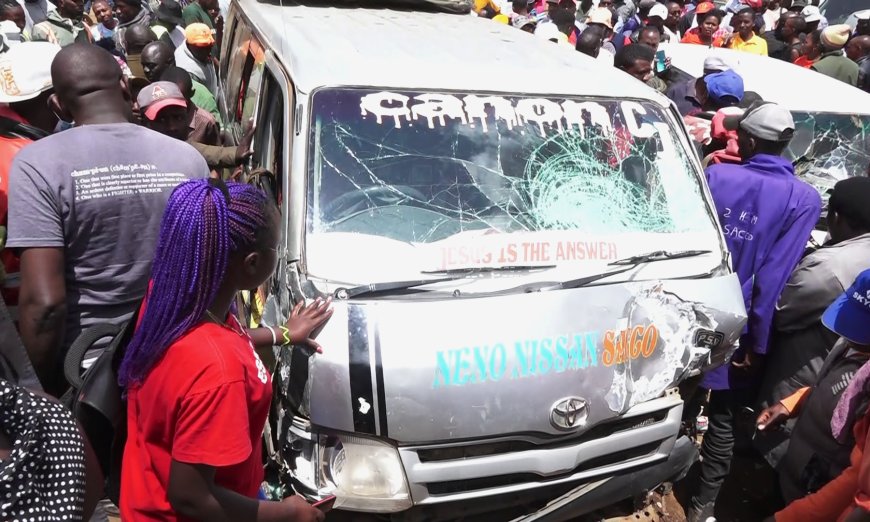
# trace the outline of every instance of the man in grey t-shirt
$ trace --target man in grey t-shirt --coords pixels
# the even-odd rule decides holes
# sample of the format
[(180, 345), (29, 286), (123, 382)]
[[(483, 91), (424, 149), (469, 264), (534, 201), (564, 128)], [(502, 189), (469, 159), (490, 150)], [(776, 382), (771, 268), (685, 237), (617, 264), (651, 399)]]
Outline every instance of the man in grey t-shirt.
[(102, 48), (85, 44), (73, 44), (61, 50), (52, 64), (52, 77), (61, 108), (78, 126), (29, 145), (18, 153), (10, 170), (9, 246), (21, 250), (21, 283), (19, 319), (22, 338), (46, 391), (59, 395), (65, 387), (61, 370), (63, 358), (69, 346), (86, 327), (102, 322), (121, 323), (130, 317), (146, 291), (162, 214), (170, 192), (183, 180), (206, 177), (209, 171), (201, 155), (185, 143), (130, 123), (131, 106), (122, 87), (121, 71), (113, 57)]

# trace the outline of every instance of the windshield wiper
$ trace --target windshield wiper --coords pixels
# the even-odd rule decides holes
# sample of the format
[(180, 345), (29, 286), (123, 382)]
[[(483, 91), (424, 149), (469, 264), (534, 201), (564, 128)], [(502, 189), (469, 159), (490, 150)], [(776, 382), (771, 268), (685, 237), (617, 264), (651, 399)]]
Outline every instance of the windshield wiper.
[(334, 295), (337, 299), (349, 299), (366, 295), (400, 291), (420, 286), (463, 279), (465, 277), (458, 275), (448, 277), (424, 279), (373, 283), (356, 286), (349, 288), (342, 287), (335, 290)]
[(687, 250), (674, 252), (658, 251), (617, 260), (609, 263), (610, 266), (619, 266), (620, 268), (606, 272), (586, 276), (572, 280), (561, 282), (554, 286), (546, 289), (567, 289), (583, 287), (593, 282), (618, 274), (629, 271), (642, 264), (658, 261), (700, 256), (712, 252), (708, 250)]
[(450, 269), (426, 271), (420, 272), (426, 274), (467, 275), (488, 273), (501, 272), (521, 272), (539, 270), (548, 270), (556, 267), (556, 265), (503, 265), (501, 266), (491, 266), (469, 267)]
[(556, 265), (505, 265), (492, 267), (473, 267), (428, 271), (420, 272), (426, 274), (442, 274), (446, 277), (427, 279), (384, 282), (361, 285), (349, 288), (337, 288), (333, 295), (339, 299), (347, 299), (366, 295), (400, 291), (420, 286), (463, 279), (470, 275), (499, 272), (513, 272), (551, 269)]
[[(473, 267), (422, 272), (429, 274), (447, 274), (446, 277), (427, 279), (384, 282), (361, 285), (348, 288), (342, 287), (335, 290), (334, 295), (337, 299), (348, 299), (367, 295), (401, 291), (421, 286), (464, 279), (470, 274), (500, 272), (510, 272), (540, 270), (555, 268), (555, 265), (507, 265), (492, 267)], [(617, 269), (558, 283), (545, 289), (563, 289), (578, 288), (607, 277), (629, 271), (644, 263), (674, 259), (699, 256), (712, 252), (708, 250), (688, 250), (672, 252), (657, 251), (613, 261), (608, 265), (621, 267)]]
[(626, 258), (611, 262), (608, 264), (614, 266), (619, 265), (635, 265), (648, 262), (693, 257), (711, 253), (711, 250), (687, 250), (683, 251), (670, 252), (666, 251), (656, 251)]

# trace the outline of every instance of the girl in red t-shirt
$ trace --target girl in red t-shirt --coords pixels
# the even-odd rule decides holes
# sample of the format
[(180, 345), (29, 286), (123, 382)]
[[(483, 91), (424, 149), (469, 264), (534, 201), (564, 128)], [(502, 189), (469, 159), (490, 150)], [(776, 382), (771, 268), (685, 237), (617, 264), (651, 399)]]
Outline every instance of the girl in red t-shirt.
[(271, 401), (270, 376), (254, 350), (255, 343), (269, 345), (279, 340), (318, 347), (310, 337), (311, 331), (325, 323), (331, 314), (328, 302), (319, 301), (308, 307), (297, 307), (286, 325), (277, 329), (261, 328), (246, 332), (230, 311), (237, 291), (261, 286), (276, 269), (280, 229), (279, 211), (261, 191), (249, 185), (208, 180), (192, 180), (179, 185), (171, 195), (164, 214), (152, 272), (148, 301), (120, 368), (120, 380), (128, 394), (128, 436), (123, 459), (120, 508), (124, 521), (322, 521), (324, 515), (297, 495), (280, 502), (257, 501), (257, 494), (263, 479), (261, 440)]

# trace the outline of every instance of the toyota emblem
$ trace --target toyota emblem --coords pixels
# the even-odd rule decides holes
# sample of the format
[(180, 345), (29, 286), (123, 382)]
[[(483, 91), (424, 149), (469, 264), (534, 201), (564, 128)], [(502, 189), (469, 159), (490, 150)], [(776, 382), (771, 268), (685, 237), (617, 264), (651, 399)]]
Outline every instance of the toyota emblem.
[(569, 430), (581, 427), (586, 424), (588, 417), (588, 404), (585, 399), (577, 397), (570, 397), (561, 400), (553, 405), (550, 416), (550, 422), (556, 428), (562, 430)]

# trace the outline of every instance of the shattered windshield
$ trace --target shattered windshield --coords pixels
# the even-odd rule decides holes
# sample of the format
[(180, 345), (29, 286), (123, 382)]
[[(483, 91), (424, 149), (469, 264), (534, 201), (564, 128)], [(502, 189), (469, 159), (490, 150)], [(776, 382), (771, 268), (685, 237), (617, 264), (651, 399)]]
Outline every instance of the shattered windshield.
[(827, 191), (838, 181), (852, 176), (866, 175), (870, 159), (870, 116), (823, 113), (796, 112), (792, 113), (796, 128), (795, 135), (787, 150), (787, 154), (794, 163), (797, 175), (818, 190), (824, 201), (828, 198)]
[(701, 194), (700, 181), (682, 143), (660, 107), (643, 101), (571, 98), (545, 98), (414, 92), (390, 92), (356, 89), (322, 89), (313, 94), (310, 144), (306, 248), (310, 269), (316, 272), (319, 264), (351, 255), (357, 260), (387, 271), (410, 268), (416, 272), (464, 266), (558, 264), (572, 262), (613, 260), (651, 245), (638, 244), (637, 237), (654, 237), (686, 242), (686, 248), (698, 248), (696, 237), (715, 238), (715, 224)]

